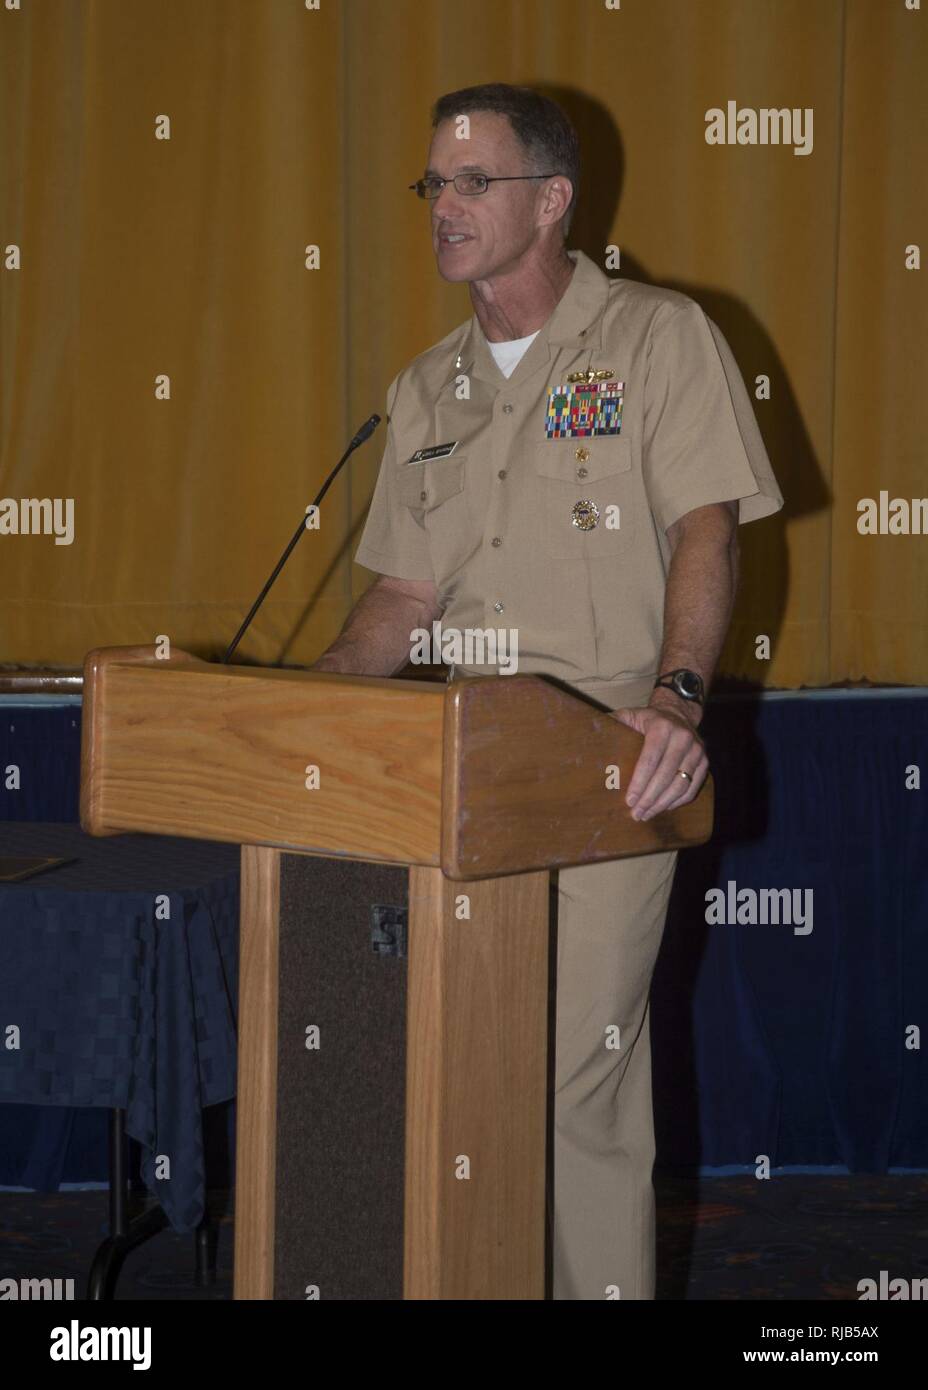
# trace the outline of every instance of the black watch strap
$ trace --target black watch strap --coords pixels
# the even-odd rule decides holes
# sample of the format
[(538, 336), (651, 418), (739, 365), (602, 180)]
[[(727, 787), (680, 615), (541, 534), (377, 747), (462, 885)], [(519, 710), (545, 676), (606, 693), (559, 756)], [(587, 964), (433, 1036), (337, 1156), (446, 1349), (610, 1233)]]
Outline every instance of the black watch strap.
[(655, 682), (654, 689), (661, 687), (671, 689), (685, 701), (704, 705), (705, 697), (705, 692), (703, 680), (697, 673), (685, 668), (676, 668), (675, 670), (662, 674)]

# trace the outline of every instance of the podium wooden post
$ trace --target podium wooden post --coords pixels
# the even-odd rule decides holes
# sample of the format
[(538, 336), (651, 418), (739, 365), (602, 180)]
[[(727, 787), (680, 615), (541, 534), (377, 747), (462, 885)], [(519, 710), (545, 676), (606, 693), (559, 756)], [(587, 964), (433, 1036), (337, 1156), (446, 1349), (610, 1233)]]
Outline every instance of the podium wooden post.
[(132, 831), (237, 842), (242, 848), (235, 1224), (235, 1298), (539, 1299), (544, 1297), (545, 1161), (549, 1018), (549, 870), (702, 843), (712, 831), (711, 778), (692, 804), (646, 822), (634, 822), (619, 790), (608, 789), (607, 768), (617, 765), (625, 787), (642, 739), (607, 712), (540, 676), (469, 678), (449, 685), (209, 664), (182, 652), (158, 661), (150, 648), (111, 648), (90, 652), (85, 661), (81, 805), (82, 826), (95, 835)]

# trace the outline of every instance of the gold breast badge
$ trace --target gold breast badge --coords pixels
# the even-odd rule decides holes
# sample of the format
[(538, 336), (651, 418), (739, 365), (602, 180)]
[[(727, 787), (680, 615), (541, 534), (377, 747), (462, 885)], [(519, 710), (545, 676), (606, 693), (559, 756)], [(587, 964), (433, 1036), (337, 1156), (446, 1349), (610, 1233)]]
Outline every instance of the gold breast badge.
[(584, 372), (577, 372), (569, 374), (566, 379), (568, 383), (584, 382), (588, 384), (612, 378), (615, 374), (613, 368), (603, 369), (595, 369), (591, 368)]

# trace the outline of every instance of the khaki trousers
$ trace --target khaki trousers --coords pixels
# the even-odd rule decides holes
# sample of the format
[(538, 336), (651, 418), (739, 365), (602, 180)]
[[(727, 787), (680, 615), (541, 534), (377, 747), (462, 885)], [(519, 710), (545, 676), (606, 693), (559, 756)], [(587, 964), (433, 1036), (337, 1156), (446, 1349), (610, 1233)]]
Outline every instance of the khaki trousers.
[[(655, 1284), (655, 1204), (652, 1177), (654, 1148), (648, 994), (662, 936), (677, 858), (673, 851), (560, 870), (557, 874), (556, 1033), (554, 1070), (553, 1179), (549, 1184), (554, 1299), (653, 1299)], [(586, 683), (577, 688), (611, 709), (647, 705), (652, 681), (625, 686)]]
[(551, 1225), (554, 1299), (653, 1299), (655, 1280), (655, 1217), (652, 1175), (654, 1148), (648, 998), (653, 970), (660, 944), (677, 857), (675, 851), (559, 871), (558, 898), (553, 1168)]

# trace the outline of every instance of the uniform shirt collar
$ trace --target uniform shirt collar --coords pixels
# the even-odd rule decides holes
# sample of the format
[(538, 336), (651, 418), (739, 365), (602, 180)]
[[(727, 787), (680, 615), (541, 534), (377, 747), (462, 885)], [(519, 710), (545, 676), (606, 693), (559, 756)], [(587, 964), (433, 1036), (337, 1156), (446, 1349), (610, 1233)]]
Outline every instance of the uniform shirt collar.
[(514, 386), (548, 364), (555, 348), (571, 348), (598, 351), (601, 347), (602, 318), (611, 281), (583, 251), (575, 250), (567, 253), (576, 267), (566, 290), (510, 378), (505, 377), (494, 360), (475, 312), (466, 327), (458, 350), (459, 358), (453, 355), (447, 381), (455, 381), (460, 374), (468, 374), (497, 386), (510, 381)]

